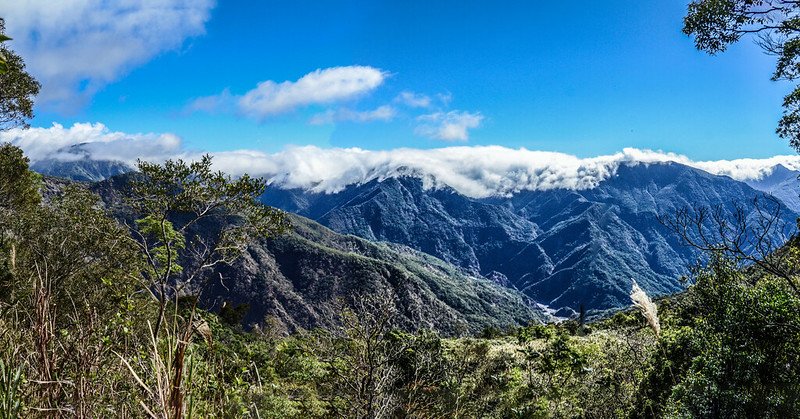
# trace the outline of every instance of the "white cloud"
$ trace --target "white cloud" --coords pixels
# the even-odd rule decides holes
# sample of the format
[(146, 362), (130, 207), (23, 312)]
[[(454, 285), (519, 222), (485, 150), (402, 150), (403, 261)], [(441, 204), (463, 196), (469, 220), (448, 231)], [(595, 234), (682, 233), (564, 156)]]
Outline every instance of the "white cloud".
[(357, 111), (346, 108), (341, 108), (334, 110), (330, 110), (314, 115), (309, 122), (314, 125), (329, 124), (336, 122), (357, 122), (386, 121), (390, 121), (397, 115), (397, 111), (392, 106), (384, 105), (375, 109), (367, 111)]
[[(214, 153), (216, 168), (234, 175), (246, 173), (267, 178), (271, 184), (289, 188), (300, 188), (318, 192), (336, 192), (349, 185), (406, 175), (420, 177), (428, 188), (450, 187), (469, 197), (503, 196), (526, 190), (590, 189), (613, 176), (621, 165), (627, 165), (677, 162), (716, 174), (726, 175), (738, 180), (759, 179), (771, 173), (776, 164), (781, 164), (792, 170), (800, 170), (800, 156), (794, 155), (757, 159), (695, 161), (678, 154), (628, 148), (618, 153), (588, 158), (579, 158), (569, 154), (492, 146), (467, 146), (432, 149), (397, 149), (385, 151), (371, 151), (354, 148), (321, 148), (313, 146), (287, 148), (274, 154), (253, 150), (237, 150)], [(15, 129), (0, 133), (0, 142), (10, 142), (21, 147), (33, 161), (49, 158), (64, 160), (78, 160), (88, 153), (93, 159), (118, 160), (131, 164), (138, 158), (159, 162), (169, 158), (197, 159), (202, 154), (184, 149), (179, 138), (171, 134), (129, 134), (111, 131), (102, 124), (76, 124), (69, 128), (56, 124), (49, 128)], [(69, 147), (81, 143), (79, 150)]]
[(234, 106), (240, 114), (261, 120), (276, 115), (312, 105), (327, 104), (353, 99), (372, 91), (381, 85), (389, 74), (381, 70), (367, 66), (347, 66), (318, 69), (294, 81), (277, 82), (269, 80), (258, 83), (257, 87), (240, 96), (232, 96), (227, 90), (219, 95), (196, 99), (190, 103), (187, 109), (191, 111), (231, 111), (230, 106)]
[(482, 114), (459, 111), (452, 111), (448, 112), (438, 112), (417, 117), (417, 120), (421, 123), (415, 128), (415, 134), (445, 141), (467, 141), (469, 138), (469, 129), (473, 129), (479, 127), (484, 118)]
[(427, 95), (415, 93), (410, 91), (403, 91), (395, 98), (395, 102), (397, 102), (409, 107), (414, 108), (427, 108), (431, 106), (432, 102), (431, 98)]
[(7, 32), (14, 40), (12, 46), (25, 60), (30, 70), (42, 83), (43, 88), (38, 100), (64, 110), (75, 109), (102, 87), (117, 80), (131, 69), (148, 61), (162, 52), (180, 47), (187, 38), (203, 34), (215, 0), (125, 0), (117, 1), (95, 0), (9, 0), (0, 2), (0, 15), (6, 19)]
[(356, 148), (344, 149), (324, 149), (312, 146), (290, 148), (275, 154), (248, 152), (246, 156), (235, 153), (222, 153), (219, 163), (224, 168), (234, 168), (246, 161), (247, 172), (267, 177), (271, 183), (288, 188), (297, 188), (329, 193), (338, 191), (349, 185), (404, 175), (421, 177), (427, 188), (450, 187), (467, 196), (474, 197), (503, 196), (526, 190), (571, 189), (575, 190), (590, 189), (613, 176), (621, 165), (628, 165), (676, 162), (717, 174), (730, 176), (738, 180), (758, 179), (771, 173), (777, 163), (794, 170), (800, 170), (800, 156), (777, 156), (766, 159), (751, 159), (708, 161), (693, 161), (681, 155), (656, 151), (627, 148), (618, 153), (590, 158), (581, 158), (563, 153), (514, 149), (498, 146), (449, 147), (436, 149), (398, 149), (386, 151), (369, 151)]
[(87, 156), (97, 160), (118, 160), (132, 165), (138, 159), (160, 161), (171, 156), (179, 157), (184, 154), (180, 138), (172, 134), (129, 134), (111, 131), (101, 123), (77, 123), (68, 129), (57, 123), (48, 128), (12, 129), (0, 133), (0, 143), (8, 142), (21, 148), (33, 162), (48, 159), (55, 159), (63, 161), (72, 161), (79, 160)]
[(716, 174), (728, 176), (737, 180), (759, 180), (772, 173), (775, 166), (780, 164), (792, 170), (800, 170), (800, 157), (793, 155), (784, 155), (761, 159), (753, 159), (747, 158), (743, 159), (710, 161), (700, 162), (690, 162), (689, 164), (700, 169)]
[(443, 106), (448, 107), (453, 98), (451, 93), (447, 92), (448, 93), (440, 93), (436, 95), (436, 98), (441, 102)]

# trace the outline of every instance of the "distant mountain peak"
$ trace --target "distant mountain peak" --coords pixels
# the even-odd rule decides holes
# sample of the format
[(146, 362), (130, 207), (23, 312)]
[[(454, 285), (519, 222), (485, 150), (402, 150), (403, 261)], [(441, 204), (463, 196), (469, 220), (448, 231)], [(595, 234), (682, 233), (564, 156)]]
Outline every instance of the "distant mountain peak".
[(31, 166), (31, 170), (39, 173), (45, 175), (68, 179), (76, 181), (93, 182), (101, 181), (111, 177), (134, 171), (133, 167), (124, 162), (107, 160), (93, 160), (87, 157), (76, 160), (70, 160), (48, 159), (36, 161)]
[(798, 179), (800, 172), (788, 168), (781, 164), (773, 166), (770, 174), (760, 179), (746, 181), (747, 184), (755, 189), (771, 195), (777, 198), (790, 209), (796, 212), (800, 212), (800, 179)]

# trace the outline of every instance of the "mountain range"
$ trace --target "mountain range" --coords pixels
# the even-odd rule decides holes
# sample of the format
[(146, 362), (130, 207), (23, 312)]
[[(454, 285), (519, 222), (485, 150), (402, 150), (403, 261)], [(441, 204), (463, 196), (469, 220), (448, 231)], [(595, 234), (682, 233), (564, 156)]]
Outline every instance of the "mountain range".
[[(371, 240), (405, 244), (522, 292), (537, 302), (564, 316), (572, 315), (582, 306), (596, 313), (629, 305), (629, 293), (634, 280), (652, 295), (667, 295), (681, 290), (685, 286), (680, 279), (700, 256), (657, 220), (660, 215), (673, 215), (679, 208), (719, 207), (730, 217), (739, 203), (752, 212), (752, 200), (763, 193), (748, 184), (676, 163), (622, 165), (614, 175), (594, 188), (582, 190), (555, 189), (542, 191), (522, 191), (506, 197), (470, 198), (450, 188), (425, 188), (420, 178), (403, 176), (351, 186), (337, 193), (315, 193), (297, 189), (270, 188), (263, 198), (263, 202), (310, 218), (340, 233), (352, 234)], [(787, 210), (782, 217), (789, 222), (798, 216), (793, 210)]]
[[(478, 198), (467, 196), (448, 186), (429, 187), (419, 174), (409, 173), (352, 184), (330, 193), (284, 188), (275, 182), (262, 198), (263, 202), (298, 215), (296, 230), (285, 238), (260, 244), (237, 266), (226, 274), (241, 277), (234, 289), (216, 290), (216, 294), (252, 306), (249, 321), (258, 321), (265, 316), (277, 316), (288, 328), (305, 327), (323, 323), (331, 307), (324, 296), (345, 295), (360, 279), (394, 289), (395, 296), (406, 292), (407, 321), (453, 330), (456, 324), (498, 313), (498, 322), (482, 321), (479, 327), (544, 319), (546, 312), (561, 317), (573, 316), (582, 306), (594, 315), (628, 306), (631, 285), (634, 280), (651, 295), (669, 295), (685, 288), (681, 279), (701, 256), (658, 220), (660, 215), (670, 215), (682, 208), (718, 207), (730, 218), (739, 204), (752, 213), (752, 200), (768, 192), (786, 204), (782, 219), (792, 224), (800, 209), (798, 173), (778, 165), (763, 179), (743, 182), (676, 163), (622, 164), (613, 175), (592, 188), (580, 190), (562, 189), (517, 192), (506, 196)], [(81, 167), (79, 180), (105, 179), (115, 162), (95, 162), (90, 165), (76, 163), (67, 170), (48, 164), (46, 174), (75, 178), (75, 166)], [(397, 288), (385, 268), (406, 272), (412, 288)], [(452, 290), (460, 289), (469, 296), (456, 301), (439, 292), (442, 287)], [(350, 265), (349, 258), (372, 258), (366, 271), (363, 264)], [(413, 318), (427, 308), (424, 318)], [(440, 318), (456, 319), (442, 324)], [(506, 304), (512, 304), (503, 311), (496, 311)]]

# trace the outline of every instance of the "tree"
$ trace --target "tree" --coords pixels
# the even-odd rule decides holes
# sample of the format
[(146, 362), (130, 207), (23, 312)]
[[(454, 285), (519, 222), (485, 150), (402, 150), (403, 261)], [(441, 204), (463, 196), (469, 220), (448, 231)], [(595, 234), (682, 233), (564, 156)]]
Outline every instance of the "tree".
[(786, 281), (756, 266), (743, 271), (734, 260), (717, 251), (712, 256), (709, 264), (695, 270), (695, 283), (680, 300), (674, 322), (659, 342), (660, 350), (653, 353), (644, 382), (640, 388), (635, 417), (793, 417), (800, 407), (800, 299)]
[[(169, 160), (162, 165), (144, 162), (138, 164), (139, 176), (132, 184), (128, 202), (135, 214), (135, 221), (127, 225), (145, 264), (141, 274), (143, 285), (158, 302), (158, 312), (152, 332), (154, 342), (161, 340), (162, 330), (171, 343), (171, 359), (164, 364), (169, 366), (169, 379), (168, 400), (159, 400), (159, 408), (173, 418), (183, 417), (185, 391), (182, 387), (186, 352), (193, 333), (198, 327), (196, 308), (204, 290), (212, 283), (214, 268), (230, 263), (242, 253), (251, 241), (281, 234), (289, 227), (288, 219), (283, 212), (261, 204), (258, 200), (266, 188), (266, 181), (245, 175), (235, 179), (212, 169), (212, 158), (207, 155), (198, 161), (188, 163), (181, 160)], [(190, 305), (184, 313), (178, 313), (180, 297), (188, 298)], [(171, 320), (166, 317), (169, 303), (175, 310)], [(164, 327), (169, 319), (171, 328)]]
[(328, 403), (330, 417), (373, 419), (391, 417), (397, 402), (392, 391), (398, 377), (398, 368), (393, 364), (407, 348), (403, 339), (393, 339), (392, 327), (396, 317), (396, 309), (394, 303), (387, 294), (379, 292), (375, 295), (363, 295), (354, 297), (351, 303), (354, 309), (341, 308), (341, 327), (328, 332), (320, 331), (317, 336), (319, 342), (316, 346), (317, 355), (327, 367), (327, 377), (328, 385), (323, 389), (323, 394)]
[(4, 263), (0, 284), (0, 349), (7, 372), (14, 368), (25, 379), (22, 394), (26, 395), (26, 409), (56, 417), (68, 412), (77, 417), (102, 416), (103, 409), (125, 403), (114, 392), (130, 392), (136, 388), (114, 378), (122, 376), (118, 358), (111, 351), (122, 351), (132, 335), (131, 325), (136, 314), (135, 299), (134, 276), (139, 271), (137, 255), (125, 231), (100, 205), (100, 198), (82, 186), (51, 182), (44, 200), (39, 193), (41, 179), (28, 170), (27, 161), (19, 148), (4, 144), (0, 149), (0, 224), (2, 235), (0, 258)]
[(27, 121), (33, 117), (33, 99), (39, 92), (41, 86), (25, 69), (25, 64), (21, 57), (5, 46), (3, 42), (11, 39), (4, 35), (5, 31), (4, 19), (0, 18), (0, 131), (16, 127), (28, 127)]
[(752, 201), (753, 212), (747, 211), (744, 206), (735, 203), (733, 213), (727, 213), (722, 206), (690, 208), (681, 208), (673, 215), (663, 215), (658, 217), (659, 222), (680, 237), (684, 243), (710, 256), (715, 255), (729, 259), (742, 269), (755, 266), (786, 282), (796, 295), (800, 297), (800, 284), (797, 279), (800, 274), (800, 255), (797, 244), (800, 237), (796, 236), (797, 222), (790, 222), (782, 203), (771, 195), (765, 195)]
[[(739, 41), (743, 36), (751, 35), (756, 37), (756, 41), (765, 51), (778, 57), (772, 80), (783, 80), (794, 81), (800, 78), (800, 2), (791, 0), (695, 0), (688, 6), (688, 13), (684, 20), (684, 33), (694, 37), (696, 47), (700, 50), (713, 54), (725, 51), (729, 45)], [(792, 92), (785, 96), (783, 104), (784, 112), (776, 131), (783, 138), (787, 139), (794, 148), (800, 151), (800, 86), (796, 86)]]
[[(1, 74), (5, 73), (8, 69), (7, 59), (5, 55), (1, 51), (0, 53), (0, 74)], [(0, 34), (0, 42), (3, 42), (8, 41), (13, 39), (9, 37), (1, 34)]]
[(2, 144), (0, 148), (0, 294), (9, 295), (13, 279), (12, 270), (16, 262), (16, 241), (17, 237), (13, 228), (13, 222), (20, 219), (21, 215), (33, 209), (40, 201), (38, 176), (28, 169), (29, 160), (24, 156), (22, 150), (9, 144)]
[(95, 391), (97, 382), (108, 376), (97, 374), (102, 371), (108, 372), (120, 363), (108, 352), (118, 348), (127, 340), (123, 325), (135, 316), (129, 297), (134, 294), (133, 280), (138, 261), (123, 228), (98, 205), (99, 197), (80, 186), (67, 186), (58, 196), (26, 213), (16, 222), (18, 263), (14, 272), (19, 290), (15, 293), (23, 307), (31, 307), (29, 323), (36, 355), (30, 364), (35, 365), (42, 408), (61, 409), (67, 407), (79, 417), (93, 416), (97, 410), (91, 406), (104, 396)]

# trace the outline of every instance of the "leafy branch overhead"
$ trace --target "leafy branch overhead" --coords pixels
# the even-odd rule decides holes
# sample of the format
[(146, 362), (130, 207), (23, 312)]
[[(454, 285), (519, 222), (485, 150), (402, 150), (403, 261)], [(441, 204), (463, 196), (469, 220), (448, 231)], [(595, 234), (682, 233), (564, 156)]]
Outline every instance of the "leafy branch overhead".
[[(0, 74), (3, 74), (7, 72), (8, 67), (7, 60), (5, 54), (4, 55), (1, 49), (0, 52)], [(12, 38), (2, 34), (0, 34), (0, 42), (2, 42), (12, 40)]]
[[(687, 15), (684, 20), (683, 32), (694, 37), (696, 47), (700, 50), (713, 54), (725, 51), (729, 45), (739, 41), (743, 36), (752, 35), (758, 45), (768, 53), (777, 56), (776, 67), (771, 80), (781, 80), (794, 81), (800, 78), (800, 2), (785, 0), (695, 0), (689, 6)], [(794, 148), (800, 151), (800, 86), (796, 86), (792, 92), (785, 96), (783, 104), (784, 111), (776, 132), (783, 138), (787, 139)]]
[(4, 42), (12, 39), (4, 35), (5, 29), (4, 19), (0, 18), (0, 131), (16, 127), (28, 127), (28, 121), (34, 116), (33, 109), (34, 97), (39, 93), (41, 86), (39, 82), (26, 72), (23, 59), (7, 47)]
[[(266, 180), (244, 175), (235, 180), (221, 172), (212, 170), (212, 158), (207, 154), (198, 161), (188, 163), (181, 160), (170, 160), (161, 165), (139, 161), (138, 166), (142, 178), (132, 185), (133, 197), (130, 205), (146, 218), (139, 221), (140, 227), (146, 227), (148, 235), (153, 233), (153, 223), (167, 225), (170, 217), (181, 216), (175, 228), (175, 237), (162, 236), (157, 238), (163, 242), (177, 243), (185, 238), (197, 224), (206, 219), (215, 219), (220, 228), (213, 250), (217, 250), (217, 255), (227, 259), (233, 257), (244, 248), (249, 241), (278, 235), (288, 228), (287, 219), (282, 211), (261, 204), (257, 201), (266, 188)], [(213, 249), (204, 246), (203, 251), (208, 252)], [(201, 240), (196, 234), (191, 240)]]

